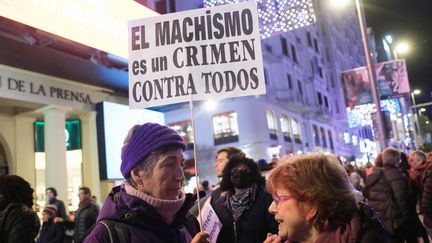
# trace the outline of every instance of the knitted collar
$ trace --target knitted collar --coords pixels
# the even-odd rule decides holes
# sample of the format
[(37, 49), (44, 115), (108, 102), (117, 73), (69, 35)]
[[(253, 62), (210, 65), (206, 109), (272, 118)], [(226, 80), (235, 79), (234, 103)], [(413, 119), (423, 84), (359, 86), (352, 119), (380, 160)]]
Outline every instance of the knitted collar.
[(183, 205), (185, 201), (185, 195), (183, 191), (180, 192), (179, 199), (173, 200), (168, 200), (160, 199), (156, 198), (144, 193), (137, 190), (126, 181), (123, 184), (127, 194), (137, 197), (143, 200), (147, 203), (155, 208), (156, 210), (162, 217), (167, 224), (171, 224), (174, 220), (177, 213)]

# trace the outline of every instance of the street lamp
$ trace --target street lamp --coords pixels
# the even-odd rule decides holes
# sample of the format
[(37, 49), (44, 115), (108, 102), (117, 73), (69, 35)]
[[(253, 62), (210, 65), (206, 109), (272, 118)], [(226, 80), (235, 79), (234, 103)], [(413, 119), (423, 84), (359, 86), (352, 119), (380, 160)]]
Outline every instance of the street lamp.
[(410, 51), (410, 47), (409, 43), (405, 41), (402, 41), (395, 44), (394, 52), (395, 58), (396, 59), (398, 58), (398, 54), (405, 54), (409, 52)]

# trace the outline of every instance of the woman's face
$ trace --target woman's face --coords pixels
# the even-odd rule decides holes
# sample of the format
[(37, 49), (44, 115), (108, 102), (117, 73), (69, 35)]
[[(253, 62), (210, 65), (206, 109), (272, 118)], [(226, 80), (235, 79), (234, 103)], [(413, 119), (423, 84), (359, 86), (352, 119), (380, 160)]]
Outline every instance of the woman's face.
[(182, 184), (184, 179), (185, 179), (182, 166), (184, 165), (184, 159), (183, 150), (179, 148), (175, 150), (171, 150), (159, 156), (158, 157), (155, 166), (154, 166), (150, 176), (146, 175), (145, 171), (141, 170), (139, 173), (141, 178), (145, 178), (142, 181), (142, 188), (138, 188), (153, 197), (166, 200), (173, 200), (177, 199), (182, 188)]
[(279, 225), (278, 228), (278, 234), (284, 241), (288, 239), (291, 241), (300, 242), (309, 240), (313, 238), (312, 234), (314, 231), (313, 226), (307, 218), (307, 213), (304, 208), (300, 207), (299, 203), (292, 195), (288, 190), (284, 189), (276, 189), (274, 196), (273, 194), (274, 200), (268, 209), (270, 213), (274, 214), (275, 218)]
[(231, 178), (230, 178), (233, 185), (236, 188), (242, 189), (247, 187), (251, 185), (252, 181), (251, 173), (249, 168), (244, 164), (240, 164), (233, 168), (232, 168), (230, 172)]

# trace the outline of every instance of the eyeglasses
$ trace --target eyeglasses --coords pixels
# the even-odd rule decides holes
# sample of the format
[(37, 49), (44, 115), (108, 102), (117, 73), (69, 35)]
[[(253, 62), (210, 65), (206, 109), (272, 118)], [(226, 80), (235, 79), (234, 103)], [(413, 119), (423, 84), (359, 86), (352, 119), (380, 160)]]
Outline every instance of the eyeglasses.
[(276, 206), (282, 201), (291, 200), (289, 199), (293, 199), (296, 198), (292, 195), (280, 195), (280, 196), (275, 194), (273, 195), (272, 195), (274, 203), (276, 204)]

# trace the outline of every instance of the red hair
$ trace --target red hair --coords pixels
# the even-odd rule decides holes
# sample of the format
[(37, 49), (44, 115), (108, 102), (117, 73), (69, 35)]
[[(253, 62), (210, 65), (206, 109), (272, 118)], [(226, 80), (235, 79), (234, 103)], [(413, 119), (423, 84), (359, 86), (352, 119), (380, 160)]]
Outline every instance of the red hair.
[(299, 155), (288, 158), (275, 168), (271, 173), (267, 182), (267, 188), (269, 192), (273, 193), (278, 189), (286, 189), (295, 197), (301, 207), (309, 207), (315, 210), (313, 215), (310, 219), (315, 227), (321, 232), (328, 224), (342, 224), (349, 221), (353, 212), (356, 208), (356, 204), (352, 186), (345, 170), (340, 164), (336, 158), (320, 154), (310, 154), (306, 155)]

